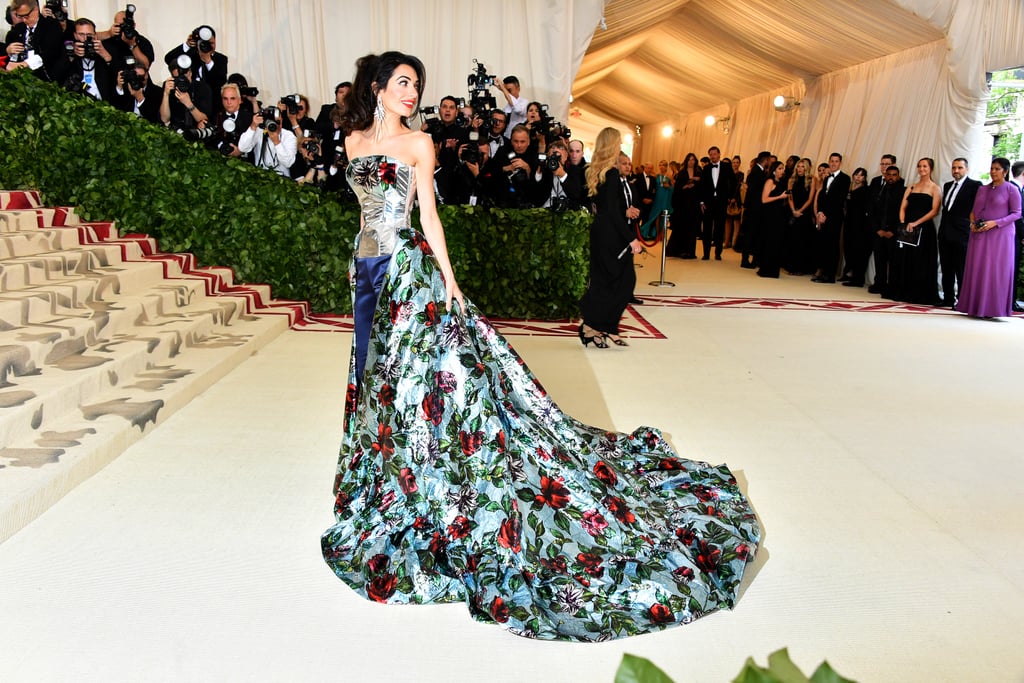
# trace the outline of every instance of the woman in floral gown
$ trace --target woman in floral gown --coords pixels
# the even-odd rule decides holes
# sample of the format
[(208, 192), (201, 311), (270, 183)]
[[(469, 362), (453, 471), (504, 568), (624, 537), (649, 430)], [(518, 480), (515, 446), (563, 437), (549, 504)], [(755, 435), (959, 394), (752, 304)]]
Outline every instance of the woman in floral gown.
[[(435, 157), (429, 137), (406, 127), (423, 89), (423, 66), (415, 57), (393, 52), (361, 58), (348, 104), (348, 178), (361, 203), (362, 219), (351, 270), (356, 325), (335, 494), (336, 523), (321, 536), (324, 557), (337, 576), (365, 598), (390, 604), (464, 602), (475, 620), (499, 624), (519, 635), (543, 639), (602, 640), (662, 629), (734, 604), (742, 576), (761, 539), (757, 520), (728, 468), (679, 459), (657, 429), (641, 428), (628, 435), (589, 427), (562, 413), (511, 347), (459, 290), (453, 275), (431, 188)], [(423, 235), (411, 229), (407, 215), (418, 193)]]

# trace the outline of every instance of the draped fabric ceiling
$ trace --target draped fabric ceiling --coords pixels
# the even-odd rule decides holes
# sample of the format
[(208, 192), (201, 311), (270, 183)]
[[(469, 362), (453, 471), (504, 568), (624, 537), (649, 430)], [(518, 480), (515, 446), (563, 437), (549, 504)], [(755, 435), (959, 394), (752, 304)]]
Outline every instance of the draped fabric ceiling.
[[(605, 27), (596, 30), (573, 86), (572, 129), (591, 140), (599, 128), (613, 120), (624, 133), (643, 131), (634, 148), (634, 162), (681, 158), (691, 150), (702, 156), (711, 144), (747, 159), (763, 148), (784, 155), (795, 153), (820, 161), (832, 150), (844, 152), (847, 166), (864, 165), (873, 173), (881, 153), (896, 152), (906, 171), (912, 171), (916, 157), (935, 157), (940, 175), (954, 156), (968, 156), (976, 175), (988, 169), (988, 143), (981, 131), (986, 89), (985, 72), (1024, 64), (1024, 7), (1019, 0), (741, 0), (610, 0), (605, 7)], [(771, 103), (776, 94), (789, 95), (801, 103), (789, 112), (777, 113)], [(709, 113), (720, 122), (709, 128), (703, 121)], [(666, 139), (661, 132), (666, 125), (673, 132)]]
[[(847, 155), (847, 165), (874, 166), (882, 152), (894, 152), (901, 158), (932, 156), (944, 170), (954, 156), (968, 156), (975, 172), (988, 154), (980, 126), (986, 92), (985, 72), (1024, 65), (1024, 14), (1021, 0), (589, 0), (216, 0), (183, 4), (136, 1), (138, 28), (154, 42), (158, 58), (151, 75), (158, 83), (167, 76), (160, 57), (199, 24), (208, 23), (218, 30), (218, 50), (230, 56), (230, 70), (245, 73), (266, 102), (295, 91), (309, 95), (314, 111), (333, 98), (333, 84), (352, 78), (357, 57), (394, 48), (420, 56), (427, 68), (425, 103), (436, 103), (444, 95), (466, 96), (466, 78), (478, 58), (492, 75), (518, 74), (526, 97), (549, 103), (552, 113), (572, 128), (575, 136), (591, 142), (603, 125), (614, 125), (627, 134), (641, 128), (634, 155), (637, 160), (680, 159), (688, 150), (704, 153), (710, 144), (747, 158), (760, 149), (821, 159), (834, 148)], [(124, 0), (70, 0), (72, 16), (88, 16), (105, 29)], [(770, 101), (778, 93), (794, 96), (801, 104), (785, 114), (775, 113)], [(708, 113), (724, 121), (708, 129), (703, 121)], [(660, 133), (665, 125), (674, 132), (666, 139)]]

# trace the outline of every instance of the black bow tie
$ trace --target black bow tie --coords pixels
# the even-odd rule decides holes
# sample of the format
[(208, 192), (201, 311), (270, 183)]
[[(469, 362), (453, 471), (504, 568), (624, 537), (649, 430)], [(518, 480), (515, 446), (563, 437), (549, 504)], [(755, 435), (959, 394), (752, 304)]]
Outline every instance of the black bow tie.
[(720, 167), (719, 166), (718, 164), (712, 164), (712, 168), (716, 169)]

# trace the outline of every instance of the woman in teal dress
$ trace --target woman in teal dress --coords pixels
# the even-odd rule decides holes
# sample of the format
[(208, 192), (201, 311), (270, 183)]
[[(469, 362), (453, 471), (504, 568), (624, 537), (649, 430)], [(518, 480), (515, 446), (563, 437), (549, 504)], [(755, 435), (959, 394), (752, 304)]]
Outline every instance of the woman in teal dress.
[(657, 222), (664, 211), (672, 212), (673, 179), (669, 174), (668, 160), (660, 160), (659, 165), (659, 172), (655, 179), (656, 192), (648, 220), (641, 227), (641, 234), (646, 239), (651, 239), (656, 236), (658, 228)]
[[(366, 599), (392, 604), (463, 602), (475, 620), (500, 624), (515, 634), (540, 639), (595, 641), (659, 630), (734, 604), (743, 575), (761, 540), (758, 522), (728, 468), (680, 459), (658, 430), (644, 426), (627, 435), (587, 426), (560, 411), (528, 367), (456, 285), (433, 195), (434, 151), (429, 137), (406, 126), (418, 105), (424, 82), (423, 67), (416, 57), (391, 52), (361, 58), (347, 105), (348, 179), (360, 201), (362, 216), (351, 272), (356, 325), (334, 495), (336, 523), (321, 535), (323, 557), (338, 577)], [(410, 228), (409, 211), (417, 195), (423, 234)]]

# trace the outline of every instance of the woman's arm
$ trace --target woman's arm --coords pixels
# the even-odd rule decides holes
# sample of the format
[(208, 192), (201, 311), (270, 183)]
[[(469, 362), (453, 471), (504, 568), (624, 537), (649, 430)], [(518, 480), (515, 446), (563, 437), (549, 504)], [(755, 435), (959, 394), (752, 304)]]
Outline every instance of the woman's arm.
[(785, 195), (771, 196), (771, 192), (775, 187), (775, 180), (770, 178), (765, 183), (762, 192), (762, 204), (765, 204), (776, 201), (780, 198), (785, 198)]
[(412, 133), (410, 146), (416, 170), (416, 192), (419, 202), (421, 227), (438, 263), (446, 287), (446, 307), (450, 312), (453, 298), (457, 300), (463, 312), (465, 312), (465, 304), (462, 293), (457, 284), (448, 254), (444, 230), (437, 213), (433, 184), (435, 165), (434, 147), (430, 137), (423, 133)]
[[(899, 221), (901, 224), (906, 223), (905, 212), (907, 205), (908, 201), (908, 197), (912, 190), (914, 186), (908, 186), (905, 190), (901, 203), (899, 211)], [(913, 229), (908, 226), (908, 231)]]

